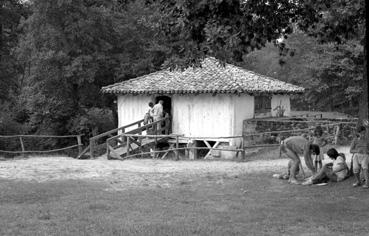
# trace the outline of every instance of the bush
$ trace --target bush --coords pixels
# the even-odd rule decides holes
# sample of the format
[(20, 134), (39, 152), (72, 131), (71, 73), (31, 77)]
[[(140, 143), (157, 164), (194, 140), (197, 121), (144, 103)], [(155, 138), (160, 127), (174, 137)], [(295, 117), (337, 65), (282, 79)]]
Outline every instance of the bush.
[[(86, 111), (85, 115), (80, 115), (71, 120), (69, 126), (69, 132), (76, 134), (83, 134), (84, 136), (82, 137), (83, 143), (87, 143), (90, 137), (97, 135), (97, 134), (105, 132), (110, 130), (116, 128), (113, 121), (112, 116), (112, 111), (105, 109), (94, 108)], [(106, 140), (101, 140), (104, 141)]]
[[(21, 124), (13, 120), (9, 113), (1, 112), (0, 115), (0, 134), (3, 135), (14, 135), (23, 134), (24, 132), (24, 126)], [(11, 151), (19, 150), (21, 149), (20, 144), (18, 138), (0, 138), (0, 150), (4, 150)]]

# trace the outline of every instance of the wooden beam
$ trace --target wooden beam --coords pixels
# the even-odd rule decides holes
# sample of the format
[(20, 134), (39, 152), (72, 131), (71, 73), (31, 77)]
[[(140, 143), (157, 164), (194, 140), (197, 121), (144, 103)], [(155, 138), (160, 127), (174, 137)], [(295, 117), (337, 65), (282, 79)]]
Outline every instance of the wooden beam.
[(216, 148), (220, 143), (221, 142), (217, 141), (216, 142), (212, 147), (205, 139), (204, 142), (207, 146), (208, 148), (209, 146), (209, 150), (208, 152), (205, 156), (204, 159), (207, 159), (211, 154), (212, 156), (212, 149), (213, 151), (215, 147)]
[(123, 160), (125, 159), (123, 158), (114, 150), (115, 149), (110, 146), (108, 146), (109, 152), (111, 153), (110, 157), (111, 155), (112, 159), (116, 159)]
[(90, 146), (87, 146), (77, 157), (77, 159), (80, 159), (90, 148)]
[(77, 137), (78, 151), (78, 156), (82, 151), (82, 146), (81, 135), (78, 135)]
[(197, 153), (198, 155), (197, 148), (197, 141), (192, 141), (194, 142), (188, 143), (189, 153), (189, 158), (190, 160), (194, 160), (197, 159)]
[(95, 143), (95, 139), (91, 139), (89, 140), (90, 142), (89, 146), (90, 148), (90, 158), (94, 158)]
[(130, 152), (129, 150), (130, 146), (130, 137), (127, 136), (126, 139), (127, 143), (126, 144), (126, 156), (128, 156)]
[(179, 160), (179, 150), (178, 152), (179, 144), (179, 138), (177, 135), (176, 140), (176, 149), (175, 154), (176, 160)]

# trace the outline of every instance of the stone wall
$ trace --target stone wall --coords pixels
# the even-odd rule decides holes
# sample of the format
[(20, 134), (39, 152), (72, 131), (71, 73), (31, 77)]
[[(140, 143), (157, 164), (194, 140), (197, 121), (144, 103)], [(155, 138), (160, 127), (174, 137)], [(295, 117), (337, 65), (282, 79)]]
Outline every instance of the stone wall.
[[(244, 120), (243, 125), (243, 133), (245, 145), (248, 146), (266, 144), (278, 144), (282, 140), (288, 137), (296, 135), (303, 135), (307, 137), (312, 134), (315, 127), (319, 125), (322, 126), (325, 135), (330, 144), (336, 143), (342, 145), (349, 145), (355, 134), (356, 122), (352, 120), (334, 119), (320, 119), (292, 118), (260, 118), (258, 119), (252, 119)], [(337, 128), (339, 132), (337, 137)], [(281, 131), (289, 131), (287, 132), (279, 132)]]

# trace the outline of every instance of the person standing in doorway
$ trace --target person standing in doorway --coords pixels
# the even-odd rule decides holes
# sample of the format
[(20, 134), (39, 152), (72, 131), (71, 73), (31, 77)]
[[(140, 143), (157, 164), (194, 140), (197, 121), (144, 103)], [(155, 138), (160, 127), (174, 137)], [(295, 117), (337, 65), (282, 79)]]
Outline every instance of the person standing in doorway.
[[(163, 117), (163, 100), (159, 100), (157, 104), (154, 105), (153, 110), (153, 121), (155, 122), (161, 120)], [(156, 126), (156, 130), (155, 132), (159, 131), (159, 134), (162, 126), (161, 122), (160, 121)]]
[(153, 118), (154, 122), (159, 120), (163, 118), (163, 104), (164, 104), (163, 100), (159, 100), (157, 104), (154, 105), (153, 110)]

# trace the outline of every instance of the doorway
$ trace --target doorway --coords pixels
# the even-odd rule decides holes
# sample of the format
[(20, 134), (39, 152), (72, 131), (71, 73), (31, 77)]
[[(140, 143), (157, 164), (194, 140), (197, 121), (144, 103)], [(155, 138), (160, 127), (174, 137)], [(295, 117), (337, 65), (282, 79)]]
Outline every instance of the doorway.
[(160, 125), (165, 125), (168, 133), (164, 133), (167, 134), (168, 134), (172, 132), (172, 102), (171, 97), (167, 96), (159, 96), (155, 97), (155, 104), (159, 102), (161, 99), (163, 102), (163, 115), (165, 118), (167, 113), (168, 114), (170, 118), (170, 121), (168, 122), (162, 122), (164, 123)]
[(163, 108), (164, 114), (167, 113), (171, 116), (172, 116), (172, 102), (171, 97), (167, 96), (159, 96), (155, 97), (155, 104), (158, 103), (159, 100), (161, 100), (165, 103), (163, 103)]

